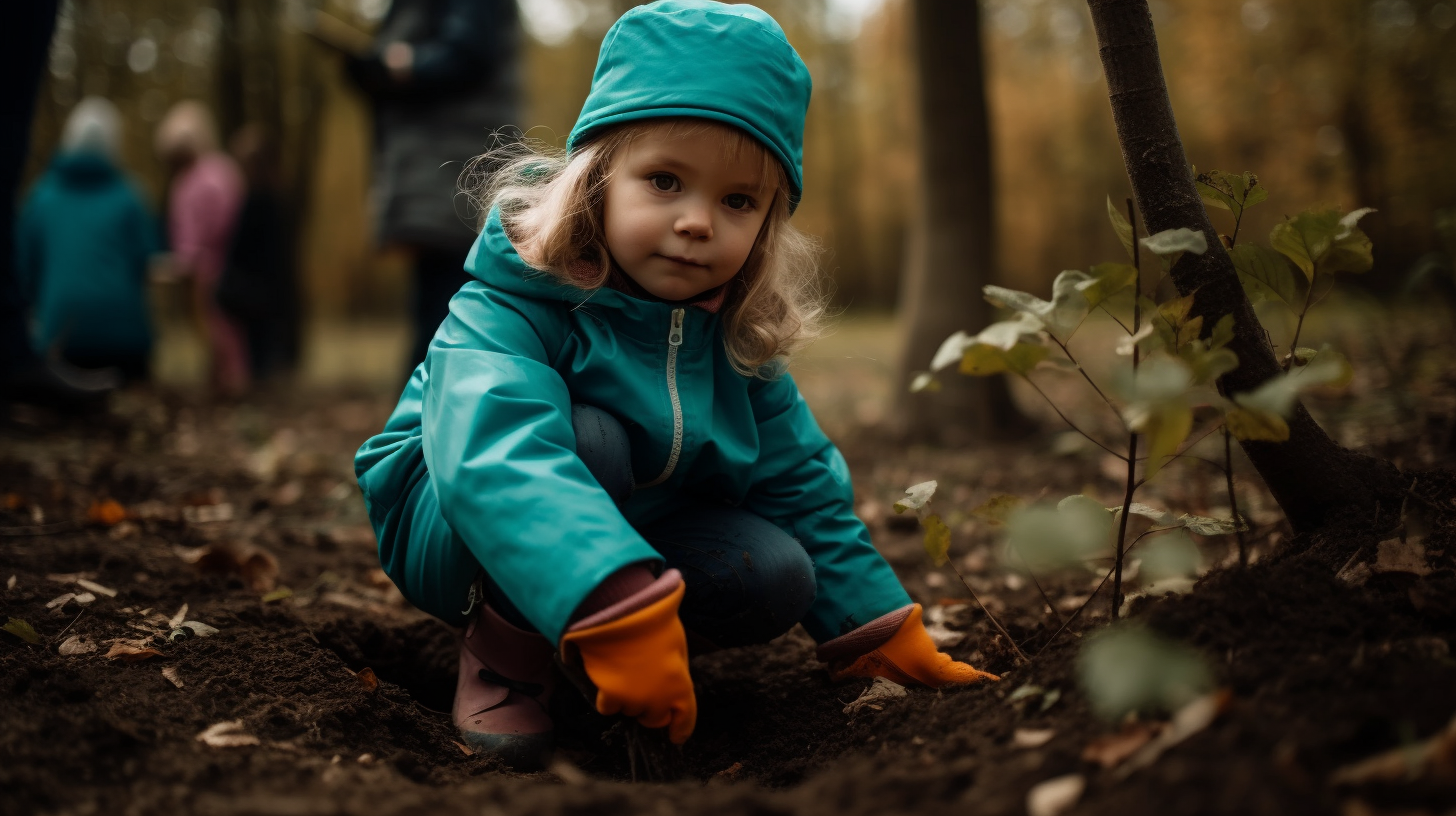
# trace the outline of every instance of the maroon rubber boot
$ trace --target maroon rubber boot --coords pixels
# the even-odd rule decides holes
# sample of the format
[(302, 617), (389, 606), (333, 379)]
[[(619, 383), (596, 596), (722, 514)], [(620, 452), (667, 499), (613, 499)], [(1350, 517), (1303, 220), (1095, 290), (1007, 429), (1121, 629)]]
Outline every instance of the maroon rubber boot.
[(539, 770), (549, 764), (554, 748), (554, 726), (547, 710), (557, 679), (552, 646), (544, 636), (519, 629), (503, 619), (488, 605), (481, 605), (478, 616), (467, 628), (461, 650), (456, 693), (452, 714), (465, 742), (478, 753), (501, 758), (509, 768), (519, 771)]

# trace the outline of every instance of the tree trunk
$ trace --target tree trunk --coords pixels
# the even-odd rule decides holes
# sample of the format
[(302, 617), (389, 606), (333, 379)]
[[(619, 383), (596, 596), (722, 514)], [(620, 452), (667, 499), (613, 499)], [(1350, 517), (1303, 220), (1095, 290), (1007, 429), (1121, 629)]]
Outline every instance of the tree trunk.
[[(1192, 312), (1203, 317), (1210, 328), (1221, 315), (1234, 314), (1235, 338), (1228, 347), (1238, 355), (1240, 366), (1220, 379), (1219, 388), (1225, 394), (1249, 391), (1282, 372), (1274, 352), (1244, 293), (1229, 258), (1195, 188), (1174, 119), (1147, 0), (1088, 0), (1108, 87), (1117, 132), (1138, 206), (1149, 233), (1186, 226), (1204, 232), (1210, 248), (1203, 256), (1187, 254), (1172, 268), (1173, 281), (1182, 295), (1198, 292)], [(1289, 421), (1290, 438), (1286, 443), (1242, 442), (1243, 448), (1296, 530), (1310, 530), (1341, 512), (1364, 509), (1373, 515), (1377, 502), (1398, 503), (1404, 488), (1400, 474), (1391, 463), (1344, 449), (1330, 439), (1301, 405)]]
[(915, 371), (926, 370), (941, 341), (958, 330), (974, 330), (988, 324), (992, 311), (981, 295), (995, 260), (991, 148), (985, 92), (978, 2), (962, 0), (916, 0), (914, 8), (921, 128), (920, 212), (912, 228), (900, 304), (908, 336), (897, 379), (903, 433), (912, 440), (953, 444), (1007, 432), (1025, 423), (1012, 404), (1004, 378), (944, 377), (940, 392), (910, 394), (907, 389)]

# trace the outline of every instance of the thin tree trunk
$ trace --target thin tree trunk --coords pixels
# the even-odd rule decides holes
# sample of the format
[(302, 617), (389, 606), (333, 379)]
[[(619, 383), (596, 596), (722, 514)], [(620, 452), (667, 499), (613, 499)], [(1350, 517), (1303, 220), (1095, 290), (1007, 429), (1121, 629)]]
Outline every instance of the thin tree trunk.
[[(1175, 265), (1171, 275), (1180, 294), (1197, 293), (1192, 313), (1202, 315), (1210, 328), (1222, 314), (1234, 314), (1235, 338), (1228, 347), (1239, 357), (1240, 367), (1221, 378), (1219, 388), (1225, 394), (1252, 390), (1281, 371), (1267, 338), (1244, 293), (1232, 265), (1196, 191), (1174, 119), (1147, 0), (1087, 0), (1097, 36), (1118, 136), (1137, 203), (1149, 232), (1185, 227), (1203, 231), (1210, 247), (1203, 256), (1187, 254)], [(1398, 502), (1403, 491), (1399, 472), (1390, 463), (1341, 448), (1325, 433), (1301, 405), (1289, 421), (1290, 439), (1285, 443), (1243, 442), (1242, 447), (1297, 531), (1313, 528), (1341, 512), (1365, 508), (1373, 515), (1377, 502)]]
[(984, 438), (1021, 427), (1025, 423), (1012, 404), (1004, 378), (944, 377), (940, 392), (910, 394), (907, 387), (915, 371), (926, 369), (941, 341), (958, 330), (975, 330), (989, 322), (991, 312), (980, 291), (989, 278), (995, 256), (991, 149), (983, 67), (978, 3), (965, 0), (916, 0), (914, 10), (920, 93), (921, 143), (920, 213), (912, 231), (900, 303), (908, 337), (899, 369), (900, 417), (905, 435), (913, 440), (955, 443)]

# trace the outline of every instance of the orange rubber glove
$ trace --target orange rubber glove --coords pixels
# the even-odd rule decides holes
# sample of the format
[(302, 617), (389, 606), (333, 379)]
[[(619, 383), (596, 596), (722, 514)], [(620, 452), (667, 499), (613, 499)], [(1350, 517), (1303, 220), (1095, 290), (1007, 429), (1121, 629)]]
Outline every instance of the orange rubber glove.
[(597, 688), (596, 709), (604, 715), (623, 714), (650, 728), (667, 727), (671, 743), (683, 744), (694, 730), (697, 710), (693, 684), (689, 672), (686, 634), (677, 613), (686, 588), (679, 580), (677, 587), (664, 597), (620, 617), (565, 634), (562, 639), (562, 655), (578, 655), (583, 669)]
[(915, 604), (898, 629), (888, 640), (843, 668), (830, 667), (832, 679), (839, 680), (848, 677), (884, 677), (902, 685), (922, 685), (933, 688), (968, 685), (982, 680), (999, 681), (999, 676), (977, 670), (965, 663), (955, 661), (936, 646), (923, 626), (921, 605)]

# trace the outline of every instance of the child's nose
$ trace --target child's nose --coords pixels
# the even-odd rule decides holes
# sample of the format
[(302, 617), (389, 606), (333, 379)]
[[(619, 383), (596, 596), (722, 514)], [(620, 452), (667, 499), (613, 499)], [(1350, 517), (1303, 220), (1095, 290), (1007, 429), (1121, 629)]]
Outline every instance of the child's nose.
[(705, 241), (712, 237), (712, 227), (711, 214), (708, 207), (695, 202), (689, 202), (679, 215), (675, 225), (675, 232), (680, 236), (694, 240)]

